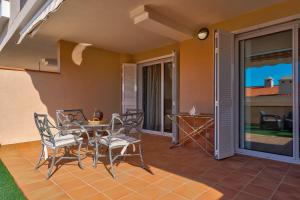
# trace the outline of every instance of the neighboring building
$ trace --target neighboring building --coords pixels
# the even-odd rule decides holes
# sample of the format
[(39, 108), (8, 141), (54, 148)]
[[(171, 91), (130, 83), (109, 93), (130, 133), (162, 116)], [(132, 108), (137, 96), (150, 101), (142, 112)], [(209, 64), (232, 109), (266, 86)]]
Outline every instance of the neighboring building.
[(267, 77), (264, 82), (266, 85), (258, 87), (247, 87), (245, 93), (246, 97), (245, 101), (247, 106), (251, 107), (251, 124), (258, 124), (260, 119), (260, 111), (264, 111), (271, 114), (276, 114), (282, 117), (292, 110), (292, 100), (291, 96), (292, 92), (292, 79), (289, 77), (283, 77), (278, 81), (280, 85), (274, 85), (272, 77)]
[(291, 95), (293, 91), (292, 78), (290, 77), (282, 77), (279, 81), (279, 94), (286, 95)]
[(246, 90), (245, 95), (246, 93), (246, 97), (256, 97), (261, 96), (280, 95), (291, 95), (292, 93), (292, 78), (290, 77), (283, 77), (278, 81), (279, 83), (279, 85), (274, 85), (274, 81), (272, 77), (269, 77), (264, 80), (265, 85), (263, 86), (247, 87)]

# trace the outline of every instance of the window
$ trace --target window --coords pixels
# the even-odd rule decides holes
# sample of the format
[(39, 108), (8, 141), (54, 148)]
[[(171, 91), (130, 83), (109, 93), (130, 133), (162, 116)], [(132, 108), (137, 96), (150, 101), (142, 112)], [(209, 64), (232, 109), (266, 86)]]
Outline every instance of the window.
[[(292, 44), (293, 32), (291, 29), (283, 31), (264, 35), (257, 37), (250, 38), (240, 41), (240, 54), (241, 88), (241, 120), (242, 128), (240, 138), (240, 147), (244, 149), (275, 154), (280, 155), (293, 156), (293, 135), (292, 124), (294, 122), (286, 118), (293, 112), (293, 92), (287, 84), (292, 83), (293, 71), (293, 63), (292, 59), (293, 53)], [(266, 79), (270, 79), (270, 76), (274, 82), (274, 85), (268, 87), (264, 83)]]

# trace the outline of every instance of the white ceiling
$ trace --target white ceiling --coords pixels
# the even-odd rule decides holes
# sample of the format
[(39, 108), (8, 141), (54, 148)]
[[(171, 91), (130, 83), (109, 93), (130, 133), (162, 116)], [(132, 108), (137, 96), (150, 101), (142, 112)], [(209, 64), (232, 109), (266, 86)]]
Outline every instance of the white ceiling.
[(52, 15), (46, 23), (42, 25), (39, 34), (45, 36), (49, 36), (54, 40), (62, 39), (77, 42), (86, 42), (102, 48), (120, 52), (135, 53), (158, 47), (175, 42), (175, 41), (143, 29), (135, 25), (129, 15), (130, 11), (141, 5), (147, 4), (157, 12), (186, 26), (195, 31), (202, 26), (218, 22), (241, 14), (247, 12), (271, 5), (283, 1), (281, 0), (83, 0), (66, 0), (59, 11)]

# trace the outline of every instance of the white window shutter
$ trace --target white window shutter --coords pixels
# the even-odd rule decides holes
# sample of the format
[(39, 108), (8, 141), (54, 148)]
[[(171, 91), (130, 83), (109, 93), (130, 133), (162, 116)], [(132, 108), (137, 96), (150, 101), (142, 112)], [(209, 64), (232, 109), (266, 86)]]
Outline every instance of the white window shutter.
[(234, 121), (233, 110), (233, 81), (234, 67), (233, 63), (234, 45), (233, 34), (231, 33), (220, 30), (217, 30), (215, 33), (215, 92), (215, 159), (221, 159), (226, 158), (234, 155), (234, 140), (233, 125)]
[(136, 64), (128, 63), (124, 63), (122, 66), (122, 111), (124, 114), (127, 110), (128, 109), (137, 109), (137, 66)]

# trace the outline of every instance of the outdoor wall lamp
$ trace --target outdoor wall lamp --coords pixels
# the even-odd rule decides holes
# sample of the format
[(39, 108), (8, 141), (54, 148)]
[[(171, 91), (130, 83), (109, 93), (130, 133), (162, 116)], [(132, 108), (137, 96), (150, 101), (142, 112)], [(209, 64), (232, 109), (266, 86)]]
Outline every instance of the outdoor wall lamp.
[(199, 40), (204, 40), (208, 37), (209, 33), (209, 29), (207, 28), (202, 28), (198, 31), (197, 36)]

